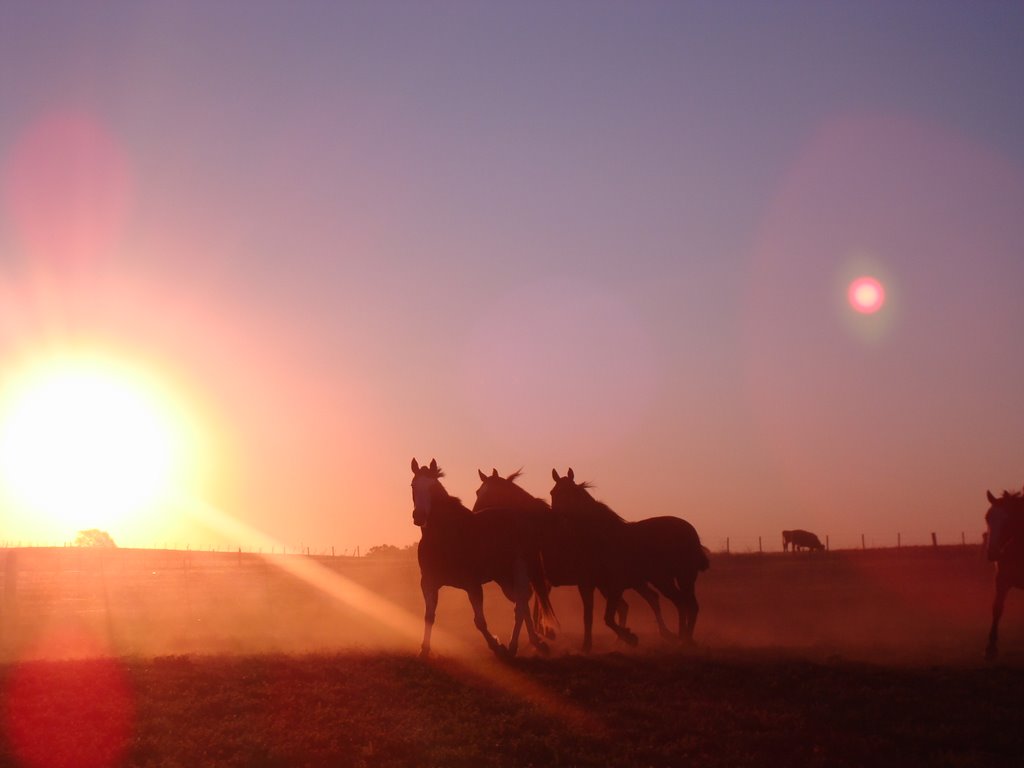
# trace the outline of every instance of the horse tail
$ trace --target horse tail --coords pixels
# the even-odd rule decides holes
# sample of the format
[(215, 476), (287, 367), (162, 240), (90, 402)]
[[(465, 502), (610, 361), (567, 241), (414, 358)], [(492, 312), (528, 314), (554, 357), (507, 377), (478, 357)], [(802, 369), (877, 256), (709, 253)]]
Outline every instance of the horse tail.
[(535, 593), (535, 609), (539, 605), (541, 615), (546, 623), (550, 623), (555, 626), (561, 627), (550, 601), (551, 584), (547, 578), (542, 555), (538, 552), (535, 562), (535, 567), (531, 569), (530, 581)]

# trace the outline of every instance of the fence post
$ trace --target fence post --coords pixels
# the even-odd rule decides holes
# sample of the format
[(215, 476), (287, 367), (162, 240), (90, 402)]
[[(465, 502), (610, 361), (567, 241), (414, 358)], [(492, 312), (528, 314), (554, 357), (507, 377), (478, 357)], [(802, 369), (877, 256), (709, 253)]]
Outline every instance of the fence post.
[(763, 553), (762, 542), (762, 537), (760, 536), (758, 537), (759, 547), (759, 553)]
[(937, 547), (937, 537), (935, 532), (931, 532), (931, 536), (933, 547)]
[(962, 531), (961, 535), (962, 545), (965, 546), (966, 546), (965, 532)]
[(331, 554), (332, 558), (335, 557), (335, 549), (334, 545), (332, 545), (331, 550)]
[(861, 536), (862, 548), (862, 550), (866, 550), (865, 536), (862, 532)]
[(897, 549), (901, 548), (901, 533), (897, 532)]
[(829, 535), (826, 535), (826, 551), (830, 551), (830, 544)]
[(730, 553), (730, 540), (728, 536), (726, 539), (726, 553)]

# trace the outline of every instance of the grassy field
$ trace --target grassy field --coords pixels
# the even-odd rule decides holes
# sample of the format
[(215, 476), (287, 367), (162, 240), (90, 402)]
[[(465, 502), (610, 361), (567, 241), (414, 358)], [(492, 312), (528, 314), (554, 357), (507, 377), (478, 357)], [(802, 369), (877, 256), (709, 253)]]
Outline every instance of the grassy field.
[(411, 655), (369, 654), (166, 657), (99, 661), (33, 662), (4, 670), (6, 732), (0, 764), (70, 766), (127, 764), (141, 766), (606, 766), (838, 766), (1019, 766), (1021, 701), (1024, 673), (1020, 667), (962, 668), (875, 665), (748, 651), (703, 651), (685, 654), (597, 655), (468, 664), (452, 658), (425, 662)]
[[(595, 628), (595, 654), (580, 656), (579, 600), (571, 589), (556, 590), (555, 603), (563, 628), (550, 659), (525, 654), (508, 665), (491, 660), (473, 629), (463, 593), (443, 590), (434, 659), (416, 659), (422, 612), (415, 559), (265, 558), (240, 554), (128, 551), (21, 550), (6, 564), (0, 640), (4, 738), (0, 746), (0, 765), (90, 766), (297, 765), (387, 766), (675, 765), (1017, 765), (1024, 745), (1019, 727), (1024, 686), (1024, 599), (1010, 594), (999, 664), (981, 663), (991, 595), (991, 567), (976, 548), (949, 547), (814, 554), (716, 556), (698, 584), (702, 610), (695, 649), (680, 649), (659, 641), (647, 608), (633, 596), (630, 624), (642, 635), (639, 649), (622, 648), (601, 625)], [(488, 590), (488, 616), (498, 636), (507, 634), (512, 613), (506, 600)]]

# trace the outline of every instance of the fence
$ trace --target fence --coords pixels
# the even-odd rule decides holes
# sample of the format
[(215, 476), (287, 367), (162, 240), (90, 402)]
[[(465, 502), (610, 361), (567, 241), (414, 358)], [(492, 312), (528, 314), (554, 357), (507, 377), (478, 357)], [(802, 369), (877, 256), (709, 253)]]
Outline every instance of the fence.
[[(883, 549), (924, 546), (983, 545), (984, 535), (969, 538), (966, 531), (960, 531), (958, 535), (946, 533), (941, 536), (936, 532), (931, 532), (925, 536), (904, 537), (902, 532), (883, 537), (875, 536), (869, 537), (863, 533), (858, 536), (849, 535), (833, 538), (828, 534), (818, 535), (827, 550)], [(704, 542), (713, 551), (726, 554), (779, 552), (783, 551), (781, 532), (773, 536), (751, 536), (737, 537), (727, 536), (719, 540), (717, 548)]]

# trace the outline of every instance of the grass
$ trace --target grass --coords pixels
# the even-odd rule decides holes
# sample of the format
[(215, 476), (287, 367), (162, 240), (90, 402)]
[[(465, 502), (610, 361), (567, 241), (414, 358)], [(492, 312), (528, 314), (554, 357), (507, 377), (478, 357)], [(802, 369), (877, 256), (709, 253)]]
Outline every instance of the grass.
[[(630, 624), (642, 636), (640, 649), (626, 652), (598, 622), (593, 656), (580, 656), (580, 598), (569, 588), (553, 595), (563, 628), (552, 659), (525, 657), (503, 665), (490, 658), (474, 629), (464, 594), (443, 590), (436, 639), (437, 658), (425, 662), (411, 655), (418, 647), (422, 606), (415, 559), (322, 558), (323, 567), (385, 599), (412, 621), (410, 635), (375, 623), (359, 606), (335, 599), (258, 556), (140, 551), (19, 550), (5, 569), (0, 645), (0, 767), (91, 768), (105, 766), (626, 766), (1016, 766), (1024, 749), (1020, 726), (1024, 685), (1024, 611), (1019, 590), (1010, 595), (1002, 632), (1002, 663), (981, 665), (991, 597), (991, 567), (975, 548), (943, 547), (795, 555), (718, 555), (697, 583), (702, 609), (697, 635), (701, 648), (683, 652), (660, 644), (649, 611), (633, 596)], [(512, 619), (509, 603), (489, 588), (485, 602), (492, 631), (506, 637)]]
[[(19, 765), (26, 737), (14, 748), (10, 735), (11, 711), (75, 714), (63, 723), (21, 726), (45, 741), (45, 753), (79, 759), (53, 759), (48, 765), (84, 765), (81, 755), (114, 754), (131, 766), (473, 766), (888, 766), (1017, 766), (1024, 743), (1019, 728), (1024, 672), (1020, 667), (895, 667), (829, 659), (813, 660), (773, 651), (696, 651), (691, 653), (522, 659), (507, 665), (446, 659), (427, 661), (403, 654), (375, 654), (160, 657), (151, 659), (33, 662), (4, 668), (7, 734), (0, 756), (0, 766)], [(37, 701), (11, 701), (12, 679), (29, 674), (48, 684), (27, 687)], [(527, 698), (495, 683), (493, 676), (517, 678), (538, 695)], [(104, 717), (115, 719), (106, 738), (118, 743), (104, 751), (95, 745)], [(111, 663), (126, 682), (120, 695), (110, 691)], [(107, 695), (82, 696), (82, 684), (97, 688)], [(115, 724), (128, 711), (125, 729)]]

